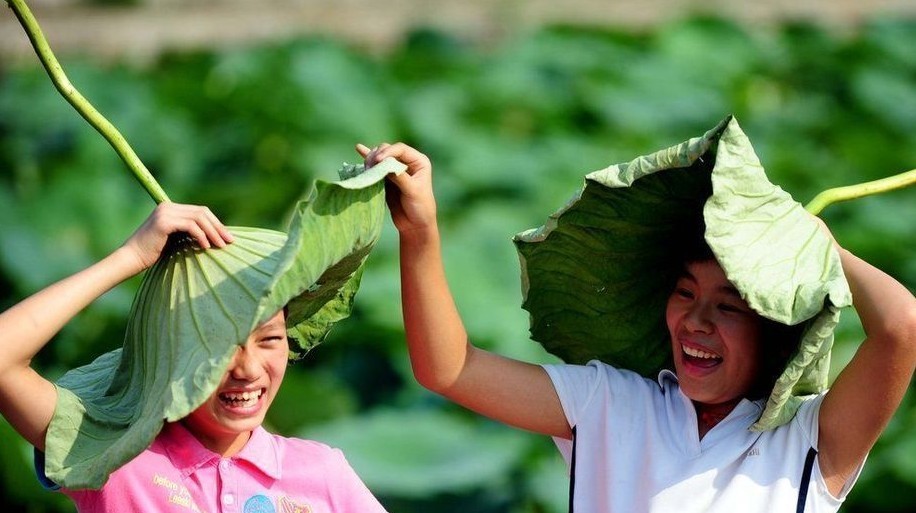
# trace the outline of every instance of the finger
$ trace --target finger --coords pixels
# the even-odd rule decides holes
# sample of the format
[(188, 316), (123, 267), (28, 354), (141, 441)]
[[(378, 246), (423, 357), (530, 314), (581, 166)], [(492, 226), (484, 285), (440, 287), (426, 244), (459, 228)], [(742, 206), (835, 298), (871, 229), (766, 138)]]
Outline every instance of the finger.
[(232, 241), (232, 236), (210, 209), (202, 206), (181, 204), (172, 204), (164, 209), (163, 216), (164, 229), (169, 233), (180, 231), (186, 233), (197, 242), (199, 246), (206, 249), (214, 246), (223, 247)]
[(365, 159), (366, 165), (370, 167), (375, 165), (384, 158), (379, 156), (381, 152), (382, 152), (390, 146), (389, 144), (384, 142), (371, 149), (369, 153)]
[(211, 245), (206, 232), (197, 222), (192, 219), (184, 219), (183, 222), (176, 226), (180, 231), (185, 233), (195, 241), (198, 245), (200, 247), (204, 249), (209, 249)]
[(197, 226), (203, 231), (209, 243), (217, 247), (225, 247), (228, 243), (228, 239), (224, 237), (225, 228), (212, 212), (209, 208), (203, 207), (198, 210), (196, 221)]
[(424, 154), (412, 147), (403, 143), (397, 143), (380, 150), (378, 157), (380, 159), (391, 157), (395, 158), (408, 166), (408, 174), (414, 174), (423, 169), (431, 169), (431, 164), (429, 158)]
[(386, 144), (379, 146), (378, 150), (376, 154), (381, 159), (391, 157), (398, 158), (399, 160), (403, 157), (407, 157), (411, 152), (419, 153), (411, 147), (403, 143), (399, 142), (391, 145)]
[(232, 243), (234, 241), (234, 237), (228, 229), (209, 208), (204, 207), (204, 215), (209, 222), (213, 229), (214, 233), (207, 232), (211, 237), (211, 241), (219, 247), (223, 247), (228, 244)]
[(408, 185), (412, 177), (406, 172), (404, 173), (392, 173), (387, 176), (388, 181), (396, 186), (396, 188), (400, 190), (404, 190)]
[(357, 143), (355, 147), (356, 151), (364, 158), (366, 158), (368, 154), (372, 151), (369, 147), (366, 146), (361, 143)]

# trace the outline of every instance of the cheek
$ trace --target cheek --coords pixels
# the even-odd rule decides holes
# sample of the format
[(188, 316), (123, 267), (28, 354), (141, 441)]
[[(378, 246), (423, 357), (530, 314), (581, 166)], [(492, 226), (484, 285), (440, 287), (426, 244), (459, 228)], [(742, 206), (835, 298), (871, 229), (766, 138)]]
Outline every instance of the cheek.
[(674, 333), (678, 320), (681, 316), (677, 309), (673, 304), (671, 299), (669, 299), (666, 305), (665, 315), (666, 325), (670, 333)]
[(283, 352), (283, 355), (275, 355), (271, 360), (269, 364), (269, 373), (271, 377), (271, 386), (276, 390), (280, 385), (285, 375), (288, 365), (288, 352)]
[(760, 362), (763, 355), (763, 351), (760, 334), (760, 329), (758, 324), (745, 322), (732, 324), (728, 329), (731, 339), (736, 343), (736, 349), (742, 353), (742, 357), (747, 359), (752, 365), (756, 365)]

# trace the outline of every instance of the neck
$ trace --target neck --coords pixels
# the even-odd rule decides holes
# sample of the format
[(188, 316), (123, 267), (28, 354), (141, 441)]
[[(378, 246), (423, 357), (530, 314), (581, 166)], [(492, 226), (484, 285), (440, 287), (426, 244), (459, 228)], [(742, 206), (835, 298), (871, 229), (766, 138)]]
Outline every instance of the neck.
[(240, 452), (245, 447), (252, 434), (251, 430), (238, 433), (204, 433), (203, 430), (196, 429), (187, 423), (183, 424), (204, 447), (213, 452), (219, 454), (224, 458), (232, 457)]
[(728, 416), (741, 400), (739, 399), (724, 403), (716, 404), (708, 404), (694, 401), (694, 405), (697, 417), (697, 421), (699, 436), (702, 439), (705, 434)]

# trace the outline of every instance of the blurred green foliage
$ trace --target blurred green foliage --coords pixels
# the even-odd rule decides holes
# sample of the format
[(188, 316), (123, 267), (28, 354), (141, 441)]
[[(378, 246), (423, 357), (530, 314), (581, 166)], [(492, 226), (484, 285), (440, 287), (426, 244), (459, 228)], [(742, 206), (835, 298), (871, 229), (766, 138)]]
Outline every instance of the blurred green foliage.
[[(560, 27), (526, 33), (488, 49), (433, 31), (416, 30), (398, 46), (380, 55), (320, 37), (252, 48), (170, 55), (145, 68), (68, 58), (64, 65), (73, 82), (125, 135), (174, 201), (208, 204), (227, 223), (280, 229), (293, 202), (315, 178), (332, 179), (342, 161), (357, 161), (353, 143), (404, 140), (427, 152), (434, 163), (447, 269), (456, 299), (476, 345), (537, 363), (553, 360), (527, 338), (527, 317), (521, 309), (518, 263), (510, 236), (539, 225), (580, 186), (585, 173), (698, 136), (730, 112), (736, 114), (773, 180), (804, 203), (824, 188), (879, 178), (916, 166), (916, 21), (873, 20), (845, 39), (813, 25), (792, 24), (757, 32), (717, 19), (697, 18), (664, 25), (645, 33)], [(413, 380), (406, 357), (398, 297), (397, 242), (390, 225), (370, 259), (353, 317), (335, 328), (327, 342), (292, 367), (267, 422), (285, 434), (312, 437), (340, 447), (390, 511), (564, 512), (566, 469), (548, 439), (494, 425), (423, 390)], [(153, 206), (105, 142), (62, 100), (38, 66), (0, 69), (0, 306), (5, 307), (105, 255), (127, 237)], [(916, 290), (916, 189), (829, 207), (823, 215), (843, 244)], [(916, 398), (911, 392), (874, 451), (844, 511), (911, 511), (916, 490)], [(50, 378), (119, 345), (137, 279), (105, 295), (68, 325), (35, 361)], [(30, 474), (29, 449), (0, 421), (0, 491), (8, 511), (72, 511), (61, 495), (41, 491)], [(851, 312), (838, 329), (835, 371), (850, 358), (863, 333)]]

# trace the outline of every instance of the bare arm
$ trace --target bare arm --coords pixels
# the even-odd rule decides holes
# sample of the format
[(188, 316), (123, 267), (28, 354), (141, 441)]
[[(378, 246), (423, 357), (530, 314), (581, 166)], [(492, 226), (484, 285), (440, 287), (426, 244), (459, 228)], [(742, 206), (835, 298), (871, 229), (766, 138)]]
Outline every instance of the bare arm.
[(373, 150), (361, 145), (357, 147), (369, 166), (388, 157), (395, 157), (408, 165), (408, 173), (392, 177), (386, 198), (400, 236), (400, 253), (402, 304), (409, 353), (414, 374), (423, 386), (483, 415), (516, 427), (549, 435), (571, 438), (571, 431), (550, 378), (540, 366), (502, 357), (475, 347), (471, 344), (449, 289), (443, 265), (429, 158), (411, 147), (400, 143), (393, 145), (383, 145)]
[(823, 401), (819, 416), (819, 466), (831, 492), (836, 496), (872, 447), (900, 404), (916, 368), (916, 300), (906, 288), (888, 275), (844, 249), (839, 248), (843, 268), (851, 289), (855, 307), (867, 336), (851, 361), (841, 372)]
[(187, 232), (203, 247), (220, 246), (232, 241), (231, 234), (206, 208), (165, 203), (156, 208), (149, 218), (121, 247), (99, 262), (38, 292), (0, 314), (0, 412), (21, 435), (34, 446), (43, 450), (45, 434), (55, 408), (57, 397), (54, 385), (31, 368), (31, 360), (71, 318), (108, 290), (152, 265), (161, 253), (169, 234), (180, 231)]

